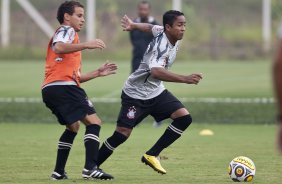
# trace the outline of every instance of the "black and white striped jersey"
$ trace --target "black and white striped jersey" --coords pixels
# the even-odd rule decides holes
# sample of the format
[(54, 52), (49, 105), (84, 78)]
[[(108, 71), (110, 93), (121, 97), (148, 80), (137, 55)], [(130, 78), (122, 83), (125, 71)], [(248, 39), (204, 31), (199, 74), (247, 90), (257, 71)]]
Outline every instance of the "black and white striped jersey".
[(76, 33), (74, 29), (70, 26), (64, 25), (60, 27), (56, 32), (53, 37), (52, 44), (53, 45), (58, 42), (68, 43), (72, 43), (75, 37), (75, 33)]
[(152, 33), (154, 38), (149, 44), (141, 62), (139, 68), (135, 72), (130, 75), (124, 85), (123, 90), (126, 94), (132, 98), (145, 100), (153, 98), (157, 96), (162, 93), (165, 89), (162, 81), (154, 78), (151, 75), (151, 69), (155, 67), (161, 67), (167, 69), (172, 65), (175, 59), (178, 48), (178, 41), (174, 46), (170, 43), (164, 31), (162, 26), (155, 25), (152, 29)]

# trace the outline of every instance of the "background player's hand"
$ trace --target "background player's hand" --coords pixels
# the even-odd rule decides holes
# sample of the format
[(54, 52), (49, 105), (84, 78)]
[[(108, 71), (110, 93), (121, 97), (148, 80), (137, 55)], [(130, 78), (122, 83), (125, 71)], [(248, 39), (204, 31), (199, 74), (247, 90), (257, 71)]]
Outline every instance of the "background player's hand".
[(108, 63), (108, 62), (104, 64), (99, 68), (98, 67), (99, 76), (106, 76), (108, 75), (115, 74), (117, 69), (117, 65), (113, 63)]
[(129, 31), (133, 30), (132, 24), (133, 26), (133, 22), (127, 15), (123, 15), (125, 16), (121, 19), (121, 25), (123, 29), (123, 31)]
[(190, 84), (196, 84), (197, 85), (203, 77), (204, 76), (200, 73), (201, 74), (192, 74), (188, 76), (185, 77), (185, 83)]
[(98, 49), (96, 48), (101, 49), (107, 48), (106, 47), (106, 46), (104, 42), (100, 39), (96, 39), (85, 43), (88, 50), (89, 49)]

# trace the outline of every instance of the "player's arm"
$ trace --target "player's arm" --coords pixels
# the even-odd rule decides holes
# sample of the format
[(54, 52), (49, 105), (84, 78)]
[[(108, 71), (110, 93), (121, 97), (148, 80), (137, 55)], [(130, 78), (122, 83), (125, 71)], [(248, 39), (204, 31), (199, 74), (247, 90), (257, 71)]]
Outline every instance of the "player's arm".
[(202, 74), (196, 74), (186, 75), (182, 75), (176, 74), (165, 69), (161, 67), (154, 67), (152, 68), (151, 69), (151, 76), (156, 79), (163, 81), (170, 82), (184, 83), (189, 84), (198, 84), (202, 78)]
[(281, 81), (282, 77), (282, 24), (278, 30), (278, 36), (279, 38), (277, 44), (277, 48), (273, 66), (273, 73), (274, 87), (277, 99), (278, 111), (278, 122), (279, 122), (277, 138), (278, 147), (281, 153), (282, 153), (282, 79)]
[(278, 124), (277, 142), (279, 151), (282, 153), (282, 79), (282, 39), (279, 39), (276, 53), (273, 66), (273, 71), (274, 87), (276, 95), (278, 108), (278, 120), (279, 126)]
[(81, 51), (87, 49), (103, 49), (107, 46), (105, 44), (102, 40), (98, 39), (97, 39), (87, 42), (75, 44), (71, 43), (58, 42), (53, 45), (53, 49), (56, 54), (66, 54), (78, 51)]
[(106, 63), (101, 66), (101, 67), (96, 70), (83, 74), (80, 77), (80, 81), (81, 83), (91, 80), (95, 78), (100, 77), (111, 75), (116, 73), (117, 67), (117, 65), (113, 63)]
[(273, 66), (274, 73), (273, 71), (274, 77), (274, 83), (277, 99), (278, 106), (279, 110), (279, 116), (282, 116), (282, 79), (281, 81), (282, 77), (282, 41), (281, 39), (278, 43), (277, 51), (276, 54), (274, 63)]
[(273, 76), (275, 93), (277, 98), (278, 110), (278, 115), (280, 118), (281, 124), (282, 122), (282, 79), (281, 81), (282, 77), (282, 24), (281, 24), (278, 30), (278, 37), (277, 46), (274, 58), (273, 71)]
[(121, 25), (124, 31), (129, 31), (136, 30), (136, 29), (141, 31), (144, 32), (148, 32), (152, 33), (152, 29), (154, 25), (153, 24), (145, 23), (136, 23), (131, 20), (127, 15), (123, 15), (125, 16), (121, 19)]

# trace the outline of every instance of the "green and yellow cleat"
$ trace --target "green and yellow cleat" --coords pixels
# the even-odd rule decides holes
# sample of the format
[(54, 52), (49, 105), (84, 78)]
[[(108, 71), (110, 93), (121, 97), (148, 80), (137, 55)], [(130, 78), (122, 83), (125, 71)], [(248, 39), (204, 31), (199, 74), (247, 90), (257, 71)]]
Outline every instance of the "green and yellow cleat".
[(141, 161), (147, 165), (148, 165), (156, 171), (161, 174), (166, 174), (166, 170), (162, 167), (159, 160), (156, 156), (152, 156), (145, 154), (144, 154), (141, 159)]

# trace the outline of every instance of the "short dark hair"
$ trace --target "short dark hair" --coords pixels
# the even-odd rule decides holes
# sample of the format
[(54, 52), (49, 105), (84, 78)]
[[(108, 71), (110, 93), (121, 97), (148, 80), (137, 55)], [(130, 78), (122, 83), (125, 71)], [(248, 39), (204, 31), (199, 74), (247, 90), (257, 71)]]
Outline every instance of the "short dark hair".
[(165, 25), (167, 24), (171, 26), (172, 27), (174, 22), (178, 16), (184, 16), (184, 13), (181, 12), (176, 10), (170, 10), (166, 12), (165, 13), (163, 16), (163, 22), (164, 30), (166, 30)]
[(149, 1), (143, 0), (139, 2), (138, 5), (139, 6), (143, 4), (148, 5), (150, 9), (151, 7), (151, 5)]
[(72, 1), (66, 1), (59, 6), (57, 13), (57, 19), (61, 25), (64, 21), (64, 14), (67, 13), (70, 15), (73, 15), (75, 7), (79, 7), (84, 8), (84, 7), (80, 2), (71, 0)]

